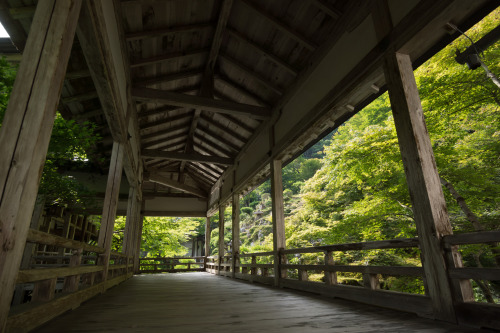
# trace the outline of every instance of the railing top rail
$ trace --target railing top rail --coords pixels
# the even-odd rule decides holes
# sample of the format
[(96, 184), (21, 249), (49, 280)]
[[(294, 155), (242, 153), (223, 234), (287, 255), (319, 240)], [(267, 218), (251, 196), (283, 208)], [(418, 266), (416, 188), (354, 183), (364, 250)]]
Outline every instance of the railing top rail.
[(244, 257), (261, 256), (268, 256), (273, 255), (276, 253), (273, 251), (269, 251), (267, 252), (248, 253), (241, 254), (237, 255), (240, 257)]
[(77, 241), (72, 240), (33, 229), (29, 229), (27, 238), (27, 242), (49, 245), (67, 248), (72, 249), (82, 249), (89, 252), (103, 253), (105, 252), (104, 248), (100, 247)]
[(485, 243), (496, 242), (500, 242), (500, 230), (495, 230), (491, 231), (472, 232), (460, 234), (447, 235), (443, 237), (443, 241), (445, 245), (455, 245), (472, 244)]
[(177, 260), (192, 259), (203, 259), (207, 257), (201, 256), (197, 256), (195, 257), (155, 257), (141, 258), (138, 260), (162, 260), (173, 259)]
[(418, 247), (419, 243), (418, 238), (407, 238), (405, 239), (399, 239), (376, 241), (365, 242), (349, 243), (329, 245), (321, 246), (282, 250), (282, 254), (286, 254), (307, 253), (337, 251), (360, 250), (382, 249), (397, 248), (403, 248)]

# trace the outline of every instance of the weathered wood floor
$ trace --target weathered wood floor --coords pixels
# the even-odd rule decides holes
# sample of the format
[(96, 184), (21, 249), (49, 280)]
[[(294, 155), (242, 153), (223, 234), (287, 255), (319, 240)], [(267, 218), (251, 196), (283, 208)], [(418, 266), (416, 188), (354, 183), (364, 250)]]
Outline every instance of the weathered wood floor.
[(55, 319), (36, 332), (216, 332), (285, 332), (289, 333), (344, 332), (406, 332), (440, 332), (478, 332), (473, 329), (463, 329), (411, 315), (341, 300), (332, 300), (313, 295), (237, 281), (204, 273), (179, 273), (135, 276), (126, 282), (87, 302), (77, 309)]

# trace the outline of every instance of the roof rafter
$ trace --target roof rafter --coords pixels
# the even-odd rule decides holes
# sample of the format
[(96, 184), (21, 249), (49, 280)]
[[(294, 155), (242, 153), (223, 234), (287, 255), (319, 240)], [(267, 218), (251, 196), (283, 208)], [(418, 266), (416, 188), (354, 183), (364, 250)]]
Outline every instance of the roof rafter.
[(207, 198), (207, 193), (197, 188), (189, 186), (173, 180), (161, 175), (157, 171), (151, 172), (151, 170), (148, 179), (149, 181), (157, 183), (189, 193), (193, 194), (202, 198)]
[(204, 163), (214, 164), (227, 165), (226, 166), (234, 164), (234, 160), (230, 158), (225, 158), (223, 157), (206, 155), (195, 153), (183, 154), (185, 153), (168, 152), (160, 150), (148, 149), (144, 149), (142, 152), (142, 157), (150, 158), (163, 159), (185, 161), (190, 161)]
[(141, 139), (144, 140), (145, 140), (158, 137), (160, 136), (167, 135), (175, 131), (186, 129), (188, 128), (188, 124), (181, 124), (181, 125), (170, 127), (160, 131), (149, 133), (150, 134), (141, 135)]
[(171, 34), (186, 32), (198, 31), (200, 30), (213, 28), (213, 23), (209, 22), (207, 23), (202, 23), (186, 25), (182, 25), (165, 28), (135, 32), (126, 34), (125, 38), (129, 41), (137, 40), (145, 38), (154, 37), (159, 37)]
[(186, 119), (192, 116), (192, 112), (185, 112), (187, 113), (182, 113), (177, 115), (162, 119), (149, 123), (145, 123), (140, 125), (140, 130), (144, 130), (153, 127), (160, 125), (163, 125), (167, 123)]
[(286, 24), (280, 21), (264, 10), (260, 8), (251, 2), (247, 0), (239, 0), (245, 5), (253, 10), (266, 20), (271, 23), (279, 30), (291, 38), (298, 42), (311, 51), (313, 51), (318, 47), (312, 43), (305, 37)]
[(137, 86), (145, 86), (163, 83), (184, 79), (203, 74), (202, 69), (195, 69), (186, 71), (157, 76), (141, 78), (142, 79), (132, 82)]
[(264, 119), (269, 117), (271, 111), (267, 108), (244, 104), (226, 101), (217, 100), (205, 97), (188, 95), (162, 90), (147, 88), (132, 88), (132, 95), (136, 100), (159, 101), (174, 106), (200, 109), (217, 113), (221, 113), (238, 114), (247, 116), (258, 119)]
[(248, 141), (248, 138), (231, 129), (228, 127), (224, 126), (205, 115), (201, 115), (201, 119), (208, 123), (208, 124), (217, 128), (225, 132), (229, 135), (238, 140), (244, 143)]
[[(215, 75), (215, 79), (220, 82), (225, 86), (236, 91), (240, 94), (255, 101), (258, 104), (264, 107), (269, 107), (269, 104), (263, 100), (263, 99), (256, 95), (252, 92), (248, 91), (246, 87), (244, 87), (237, 83), (232, 80), (226, 76), (221, 74)], [(217, 97), (217, 92), (215, 93), (216, 97)]]
[(244, 72), (255, 80), (259, 82), (267, 88), (279, 95), (282, 95), (283, 93), (282, 89), (276, 86), (269, 81), (269, 79), (263, 77), (259, 74), (255, 73), (255, 70), (252, 69), (242, 64), (235, 59), (227, 55), (221, 53), (220, 58), (229, 63), (234, 67), (235, 67)]
[[(142, 145), (140, 148), (145, 149), (149, 148), (153, 146), (158, 146), (157, 149), (161, 148), (162, 150), (169, 149), (176, 146), (180, 144), (180, 143), (175, 140), (183, 139), (188, 136), (187, 135), (186, 133), (180, 133), (167, 138), (166, 138), (153, 141)], [(161, 144), (168, 144), (165, 146), (161, 146)], [(177, 142), (172, 142), (172, 141), (176, 141)]]
[(229, 28), (227, 30), (230, 36), (235, 38), (249, 46), (265, 57), (265, 58), (286, 70), (294, 76), (298, 74), (298, 70), (284, 60), (273, 54), (268, 50), (254, 42), (239, 32), (233, 29)]
[(129, 65), (133, 68), (143, 66), (164, 62), (167, 62), (173, 60), (177, 60), (185, 57), (192, 56), (197, 56), (205, 54), (210, 50), (207, 49), (201, 49), (197, 50), (193, 50), (184, 52), (175, 52), (163, 55), (140, 59), (133, 62)]
[[(216, 29), (213, 38), (210, 51), (202, 78), (202, 82), (200, 92), (201, 96), (213, 98), (213, 88), (214, 84), (213, 71), (220, 49), (222, 41), (233, 3), (233, 0), (224, 0), (220, 11)], [(190, 153), (193, 149), (193, 145), (194, 135), (201, 112), (199, 108), (195, 110), (189, 131), (188, 136), (185, 153)], [(180, 167), (180, 174), (184, 171), (186, 161), (182, 161)]]
[(198, 126), (198, 130), (218, 141), (229, 147), (235, 151), (238, 151), (242, 148), (237, 145), (227, 140), (216, 133), (209, 128), (204, 126)]

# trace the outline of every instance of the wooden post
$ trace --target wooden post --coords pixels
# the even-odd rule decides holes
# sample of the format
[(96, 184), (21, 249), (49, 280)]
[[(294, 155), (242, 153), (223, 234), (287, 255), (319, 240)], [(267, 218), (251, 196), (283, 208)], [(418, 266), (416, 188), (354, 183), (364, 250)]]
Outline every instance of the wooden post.
[(210, 222), (210, 217), (206, 217), (205, 236), (205, 257), (211, 256), (210, 255), (211, 250), (210, 245), (210, 239), (211, 235)]
[[(325, 276), (325, 283), (328, 285), (332, 285), (337, 284), (337, 276), (336, 272), (332, 272), (326, 271), (324, 272)], [(325, 254), (325, 265), (332, 266), (335, 264), (333, 258), (332, 251), (327, 251)]]
[(379, 289), (380, 289), (380, 283), (379, 279), (378, 274), (363, 274), (363, 286), (366, 288), (374, 290)]
[(442, 236), (452, 234), (451, 224), (450, 223), (428, 132), (426, 126), (409, 55), (398, 53), (392, 53), (387, 56), (384, 69), (403, 162), (410, 194), (412, 201), (414, 214), (423, 260), (423, 265), (429, 293), (433, 306), (435, 319), (452, 322), (456, 322), (453, 291), (448, 277), (441, 240)]
[(270, 165), (271, 175), (271, 187), (272, 209), (273, 237), (274, 265), (274, 286), (280, 286), (280, 279), (286, 277), (286, 271), (281, 271), (281, 263), (285, 261), (284, 255), (283, 257), (279, 251), (285, 249), (286, 240), (285, 237), (285, 229), (283, 196), (282, 173), (282, 162), (279, 160), (273, 160)]
[(137, 190), (134, 186), (129, 188), (129, 193), (127, 211), (126, 222), (122, 247), (122, 252), (128, 255), (133, 255), (135, 249), (134, 245), (137, 240), (136, 233), (136, 227), (139, 218), (137, 214), (139, 203), (137, 200)]
[(0, 219), (2, 227), (0, 246), (0, 331), (4, 331), (17, 275), (26, 241), (27, 233), (37, 194), (40, 179), (52, 130), (54, 118), (60, 95), (81, 6), (82, 0), (39, 0), (21, 63), (0, 132)]
[[(64, 292), (74, 292), (78, 290), (79, 286), (80, 279), (80, 275), (75, 275), (71, 276), (67, 276), (65, 279), (63, 289)], [(72, 258), (71, 256), (69, 267), (75, 267), (80, 266), (82, 258), (82, 249), (77, 249), (79, 250), (74, 250), (73, 253)]]
[(222, 262), (223, 264), (224, 248), (224, 216), (225, 208), (222, 204), (219, 207), (219, 258), (218, 271), (218, 275), (220, 275), (221, 267)]
[(100, 230), (98, 240), (98, 246), (103, 247), (105, 251), (101, 258), (101, 262), (105, 267), (102, 277), (102, 282), (107, 279), (111, 249), (112, 239), (118, 201), (120, 185), (122, 176), (123, 162), (123, 144), (114, 141), (109, 171), (105, 196)]
[(239, 194), (233, 194), (232, 199), (232, 240), (233, 248), (232, 252), (233, 256), (232, 265), (233, 263), (233, 267), (232, 277), (235, 278), (236, 274), (236, 270), (240, 271), (239, 266), (240, 237), (240, 215)]
[(135, 245), (134, 260), (134, 273), (139, 275), (140, 271), (140, 252), (142, 240), (142, 234), (144, 219), (143, 211), (144, 209), (144, 201), (142, 201), (141, 205), (138, 206), (142, 208), (141, 209), (137, 211), (138, 217), (139, 215), (138, 222), (138, 228), (137, 232)]

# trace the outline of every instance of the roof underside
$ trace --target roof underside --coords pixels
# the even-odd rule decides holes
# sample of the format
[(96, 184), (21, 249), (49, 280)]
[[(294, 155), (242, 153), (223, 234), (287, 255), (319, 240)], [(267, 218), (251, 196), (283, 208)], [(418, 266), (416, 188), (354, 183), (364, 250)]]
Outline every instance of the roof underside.
[[(324, 49), (338, 42), (341, 36), (355, 31), (382, 1), (288, 0), (123, 0), (114, 2), (123, 29), (132, 85), (130, 91), (136, 107), (140, 138), (141, 154), (146, 172), (160, 175), (175, 186), (160, 185), (169, 182), (147, 181), (143, 182), (143, 191), (158, 193), (185, 193), (182, 184), (189, 187), (188, 195), (207, 196), (211, 189), (264, 125), (279, 116), (281, 107), (290, 99), (289, 92), (307, 80), (305, 76), (314, 64), (325, 54)], [(97, 123), (103, 139), (99, 147), (100, 153), (110, 157), (113, 139), (79, 41), (75, 39), (60, 102), (60, 110), (64, 117), (82, 122), (88, 120)], [(371, 84), (356, 92), (337, 114), (334, 121), (322, 121), (306, 132), (295, 136), (281, 156), (286, 159), (300, 152), (321, 133), (337, 126), (355, 112), (368, 100), (378, 96), (385, 83), (381, 69), (371, 73)], [(35, 1), (27, 0), (7, 0), (0, 9), (0, 17), (18, 48), (22, 50), (31, 24)], [(393, 19), (399, 15), (397, 9), (404, 6), (398, 1), (388, 1)], [(424, 43), (419, 56), (423, 56), (436, 42)], [(267, 171), (257, 173), (248, 186), (255, 185)], [(362, 36), (357, 45), (351, 45), (352, 49), (362, 48), (364, 41)], [(103, 172), (107, 167), (107, 161), (99, 165)], [(491, 6), (492, 2), (484, 1), (483, 7)], [(481, 10), (478, 6), (470, 9), (475, 12)], [(412, 7), (419, 1), (409, 1)]]

